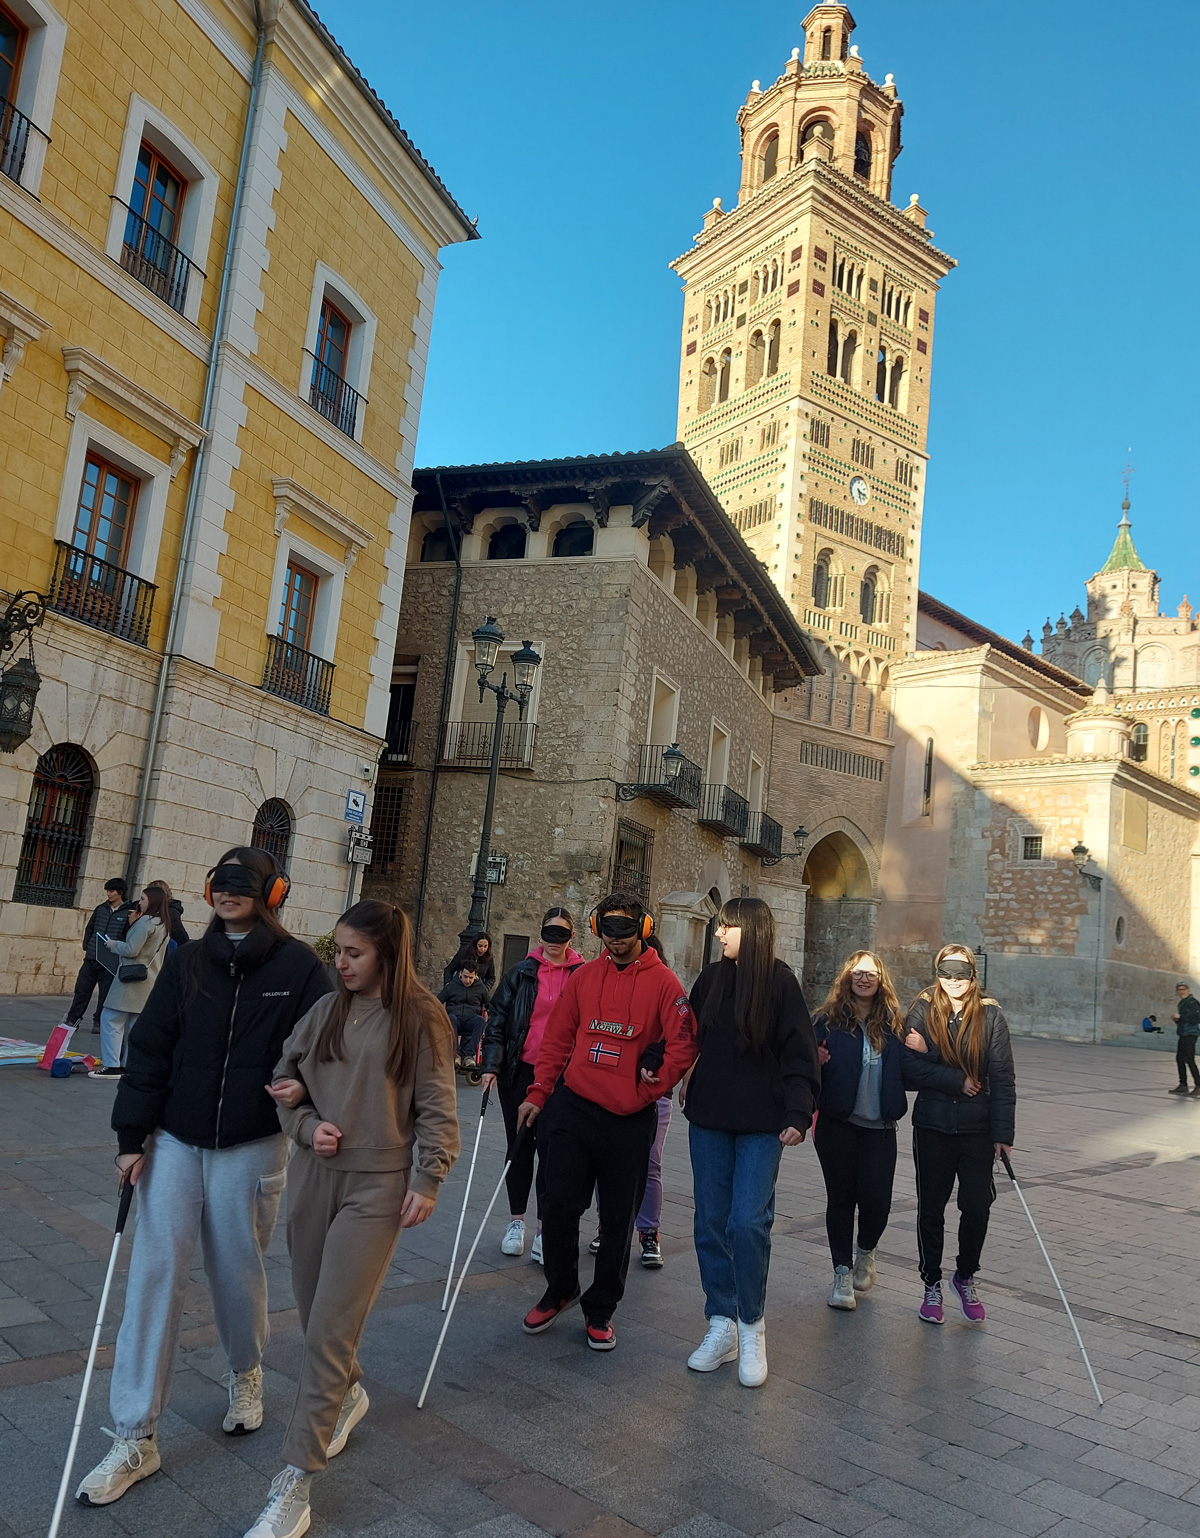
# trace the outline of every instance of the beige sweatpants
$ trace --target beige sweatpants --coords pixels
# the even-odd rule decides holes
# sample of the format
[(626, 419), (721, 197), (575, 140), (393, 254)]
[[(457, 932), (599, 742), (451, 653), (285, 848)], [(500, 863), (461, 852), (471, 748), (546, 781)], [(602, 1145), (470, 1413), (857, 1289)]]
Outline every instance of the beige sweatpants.
[(291, 1260), (293, 1289), (304, 1335), (304, 1352), (296, 1400), (283, 1442), (284, 1461), (311, 1474), (327, 1467), (326, 1453), (345, 1394), (362, 1375), (356, 1353), (369, 1313), (383, 1283), (399, 1234), (401, 1208), (408, 1188), (408, 1171), (358, 1172), (335, 1169), (306, 1148), (298, 1148), (289, 1166), (287, 1236)]

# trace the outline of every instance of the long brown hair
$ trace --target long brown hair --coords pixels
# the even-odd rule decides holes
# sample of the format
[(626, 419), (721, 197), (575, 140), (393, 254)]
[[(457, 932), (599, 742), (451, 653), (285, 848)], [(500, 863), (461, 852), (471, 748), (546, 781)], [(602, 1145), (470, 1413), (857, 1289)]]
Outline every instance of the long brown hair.
[[(335, 927), (353, 930), (375, 949), (381, 973), (381, 1003), (391, 1013), (386, 1073), (397, 1083), (414, 1073), (422, 1036), (427, 1037), (435, 1065), (441, 1065), (443, 1052), (451, 1052), (455, 1036), (445, 1009), (435, 996), (419, 981), (413, 964), (411, 923), (403, 910), (385, 902), (370, 899), (358, 902), (339, 918)], [(317, 1062), (329, 1062), (343, 1057), (345, 1025), (354, 996), (339, 977), (335, 1003), (317, 1041)]]
[(822, 1009), (832, 1027), (851, 1032), (860, 1024), (855, 1011), (851, 977), (854, 970), (864, 961), (870, 961), (879, 972), (879, 986), (871, 1001), (863, 1027), (872, 1048), (877, 1052), (882, 1052), (886, 1035), (890, 1033), (902, 1038), (905, 1033), (902, 1012), (886, 965), (877, 954), (863, 949), (851, 954), (844, 963), (833, 983)]
[[(985, 1000), (979, 985), (975, 956), (968, 947), (958, 944), (948, 944), (940, 949), (934, 960), (934, 971), (948, 957), (957, 957), (967, 960), (973, 968), (973, 975), (967, 992), (956, 1008), (936, 980), (917, 997), (926, 1001), (926, 1022), (929, 1037), (945, 1062), (978, 1080), (982, 1079), (986, 1050), (986, 1025)], [(954, 1013), (961, 1013), (963, 1025), (956, 1044), (951, 1038), (949, 1022)]]
[(741, 930), (734, 985), (734, 1016), (739, 1035), (753, 1053), (761, 1052), (770, 1022), (772, 982), (775, 964), (776, 928), (772, 910), (765, 901), (752, 897), (728, 899), (721, 908), (717, 921), (718, 926), (737, 927)]
[(155, 880), (149, 883), (143, 890), (143, 895), (148, 899), (146, 916), (157, 919), (168, 934), (170, 929), (169, 903), (172, 898), (172, 892), (165, 882)]

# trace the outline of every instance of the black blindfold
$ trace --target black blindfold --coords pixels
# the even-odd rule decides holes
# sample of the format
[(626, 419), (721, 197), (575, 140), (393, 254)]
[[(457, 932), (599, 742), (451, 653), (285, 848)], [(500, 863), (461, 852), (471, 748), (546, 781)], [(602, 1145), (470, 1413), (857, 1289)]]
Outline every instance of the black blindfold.
[(211, 892), (224, 892), (235, 896), (256, 898), (262, 895), (262, 881), (249, 867), (231, 862), (217, 866), (209, 879), (209, 888)]
[(975, 976), (975, 969), (973, 965), (964, 959), (947, 959), (936, 967), (936, 976), (949, 980), (969, 980)]
[(640, 922), (628, 916), (617, 914), (606, 914), (600, 919), (599, 926), (601, 935), (607, 939), (621, 940), (631, 938), (637, 934), (640, 928)]
[(573, 932), (569, 927), (558, 924), (547, 924), (541, 928), (541, 938), (545, 943), (555, 945), (567, 943), (572, 937)]

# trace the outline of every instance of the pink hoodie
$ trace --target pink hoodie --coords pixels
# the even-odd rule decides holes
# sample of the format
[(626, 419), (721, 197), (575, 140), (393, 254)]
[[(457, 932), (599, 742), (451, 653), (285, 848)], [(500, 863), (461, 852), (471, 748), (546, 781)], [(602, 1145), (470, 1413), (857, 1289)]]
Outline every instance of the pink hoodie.
[(544, 955), (544, 946), (540, 945), (529, 953), (529, 957), (539, 963), (537, 992), (520, 1060), (530, 1064), (535, 1064), (552, 1008), (562, 994), (573, 968), (584, 963), (584, 957), (568, 945), (565, 961), (556, 964)]

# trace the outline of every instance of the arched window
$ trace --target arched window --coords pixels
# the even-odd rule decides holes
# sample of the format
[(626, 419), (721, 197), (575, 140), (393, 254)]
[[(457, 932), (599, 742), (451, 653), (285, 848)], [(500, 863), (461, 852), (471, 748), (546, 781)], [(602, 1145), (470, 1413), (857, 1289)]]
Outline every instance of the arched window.
[(832, 56), (832, 29), (828, 27), (822, 30), (821, 41), (821, 54), (820, 56), (822, 61), (831, 60)]
[(444, 526), (432, 529), (423, 538), (420, 558), (422, 563), (446, 561), (454, 559), (450, 539)]
[(849, 385), (853, 383), (853, 366), (858, 344), (857, 333), (851, 330), (846, 336), (842, 348), (842, 354), (840, 376), (843, 381)]
[(907, 329), (910, 325), (911, 303), (911, 298), (906, 298), (903, 304), (902, 323)]
[(932, 815), (932, 800), (934, 757), (934, 739), (931, 737), (926, 739), (922, 779), (921, 816), (927, 817)]
[(855, 137), (854, 171), (856, 175), (865, 179), (870, 179), (872, 164), (872, 152), (870, 135), (860, 130)]
[(765, 182), (775, 177), (778, 167), (779, 137), (776, 133), (767, 142), (764, 148), (762, 160), (762, 181)]
[(837, 377), (840, 347), (838, 321), (832, 316), (829, 323), (827, 365), (827, 373), (832, 376)]
[(861, 295), (863, 279), (863, 270), (860, 268), (856, 273), (855, 279), (854, 296), (857, 299), (861, 299)]
[(91, 763), (81, 749), (69, 743), (54, 746), (37, 760), (12, 900), (51, 907), (73, 907), (87, 836), (89, 815), (95, 782)]
[(716, 392), (717, 373), (716, 364), (713, 358), (709, 357), (704, 362), (700, 370), (698, 408), (701, 413), (712, 407)]
[(711, 298), (706, 301), (704, 308), (702, 331), (706, 333), (712, 327), (713, 321), (713, 307)]
[(882, 403), (886, 396), (887, 370), (887, 354), (885, 348), (880, 347), (877, 356), (877, 363), (875, 393), (876, 400)]
[(829, 605), (830, 566), (827, 554), (823, 553), (818, 558), (814, 566), (812, 582), (812, 598), (814, 609), (825, 610)]
[(589, 522), (576, 522), (561, 528), (555, 535), (552, 552), (555, 557), (587, 556), (593, 554), (594, 544), (594, 528)]
[(728, 399), (730, 385), (731, 363), (731, 350), (727, 348), (721, 355), (721, 359), (718, 378), (718, 388), (717, 395), (718, 401), (723, 402)]
[(748, 347), (746, 371), (746, 387), (750, 388), (759, 382), (763, 376), (766, 353), (766, 344), (762, 330), (756, 330), (751, 336)]
[(722, 298), (722, 310), (721, 317), (722, 321), (728, 320), (730, 312), (730, 307), (731, 297), (729, 291), (725, 291)]
[(813, 137), (820, 137), (828, 141), (833, 140), (833, 129), (831, 123), (827, 120), (817, 119), (805, 125), (800, 134), (799, 146), (800, 158), (803, 159), (803, 148)]
[(526, 529), (519, 524), (505, 524), (494, 531), (489, 540), (487, 552), (487, 560), (512, 560), (524, 558), (526, 547)]
[(873, 625), (876, 620), (876, 608), (877, 580), (874, 572), (870, 572), (863, 577), (860, 587), (860, 615), (863, 622), (868, 625)]
[(888, 403), (894, 408), (899, 409), (901, 401), (901, 384), (905, 367), (904, 358), (897, 356), (892, 363), (888, 388)]
[(276, 798), (272, 798), (263, 803), (255, 815), (250, 843), (251, 847), (261, 848), (273, 856), (284, 869), (288, 863), (293, 826), (291, 811), (286, 803)]
[(766, 373), (768, 377), (775, 375), (778, 371), (779, 364), (781, 323), (778, 318), (771, 323), (768, 334), (766, 366)]
[(1130, 752), (1129, 757), (1136, 762), (1143, 762), (1147, 759), (1149, 736), (1149, 729), (1145, 722), (1139, 722), (1133, 728), (1131, 736)]

